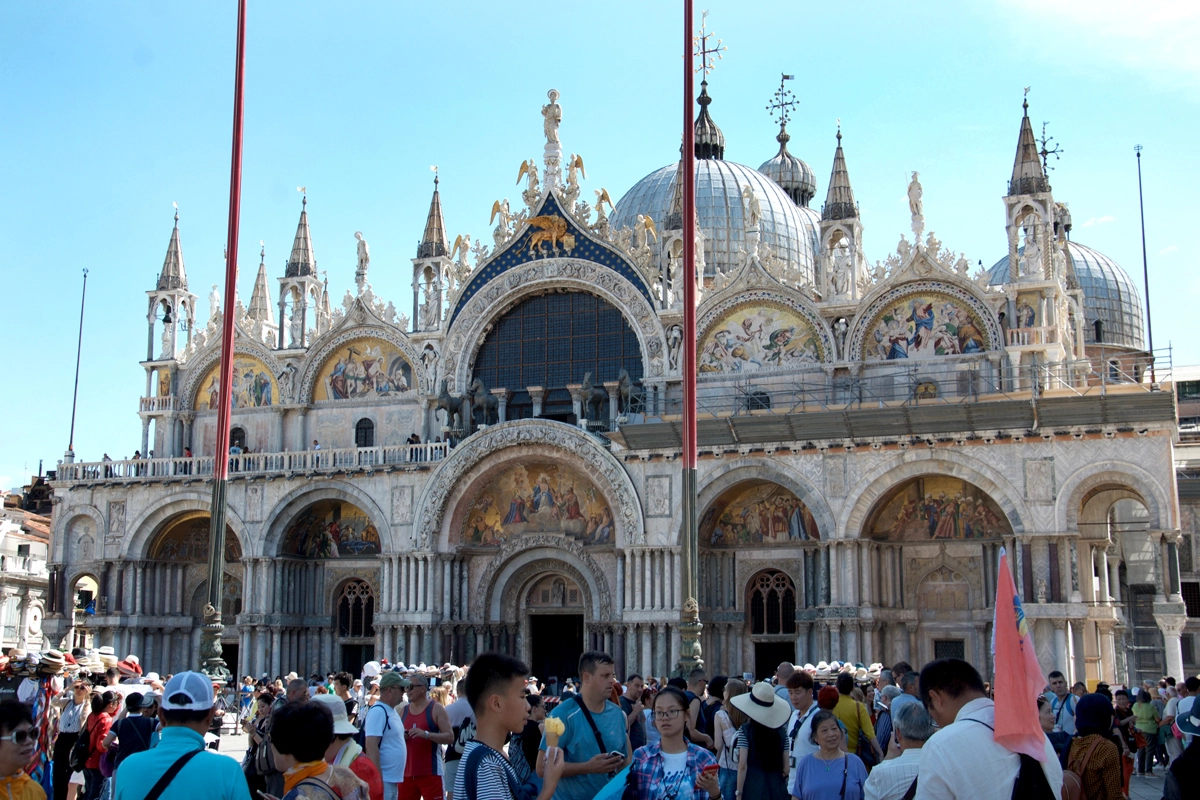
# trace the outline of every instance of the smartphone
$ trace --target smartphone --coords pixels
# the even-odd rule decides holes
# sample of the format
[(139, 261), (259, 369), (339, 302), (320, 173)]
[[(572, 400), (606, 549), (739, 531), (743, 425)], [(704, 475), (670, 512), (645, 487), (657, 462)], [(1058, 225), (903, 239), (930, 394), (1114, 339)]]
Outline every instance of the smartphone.
[(743, 672), (743, 679), (745, 682), (752, 683), (753, 681), (753, 674), (750, 672)]
[(711, 764), (703, 768), (702, 772), (702, 776), (707, 775), (716, 774), (719, 770), (719, 766), (715, 764)]
[(606, 755), (610, 757), (616, 757), (624, 759), (625, 755), (623, 752), (612, 750), (614, 751), (609, 751)]

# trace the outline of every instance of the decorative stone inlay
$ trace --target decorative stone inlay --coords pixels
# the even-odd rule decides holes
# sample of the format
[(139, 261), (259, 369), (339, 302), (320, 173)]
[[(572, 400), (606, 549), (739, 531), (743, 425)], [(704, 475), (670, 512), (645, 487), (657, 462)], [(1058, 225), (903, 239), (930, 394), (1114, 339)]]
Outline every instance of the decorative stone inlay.
[[(438, 466), (427, 485), (420, 501), (414, 528), (417, 549), (431, 550), (444, 518), (446, 501), (460, 478), (478, 463), (508, 447), (543, 444), (558, 448), (583, 461), (588, 473), (611, 488), (615, 517), (626, 545), (644, 544), (645, 531), (640, 502), (627, 473), (597, 439), (572, 426), (551, 421), (528, 419), (491, 426), (461, 442)], [(518, 542), (531, 537), (518, 537)]]
[(868, 326), (883, 310), (909, 295), (932, 292), (946, 295), (967, 304), (984, 326), (992, 349), (1000, 347), (1002, 336), (995, 314), (989, 306), (975, 294), (959, 286), (945, 281), (930, 280), (926, 281), (912, 281), (898, 285), (878, 295), (866, 307), (861, 307), (854, 321), (848, 349), (849, 361), (862, 361), (864, 342)]
[(343, 323), (344, 329), (322, 340), (318, 349), (311, 350), (302, 370), (303, 378), (297, 396), (300, 402), (311, 403), (316, 378), (323, 364), (338, 350), (344, 346), (360, 339), (380, 339), (393, 345), (400, 350), (413, 368), (419, 394), (429, 394), (433, 392), (427, 371), (418, 368), (423, 362), (406, 335), (396, 328), (377, 321), (367, 312), (363, 310), (364, 324), (349, 325), (348, 321)]

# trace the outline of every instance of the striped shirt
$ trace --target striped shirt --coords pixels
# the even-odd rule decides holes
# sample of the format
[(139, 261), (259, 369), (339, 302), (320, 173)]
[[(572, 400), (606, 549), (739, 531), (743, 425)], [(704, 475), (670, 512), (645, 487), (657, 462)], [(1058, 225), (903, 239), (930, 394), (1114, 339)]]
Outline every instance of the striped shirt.
[(484, 748), (485, 752), (475, 772), (476, 790), (473, 797), (468, 797), (466, 780), (468, 771), (462, 768), (457, 772), (452, 795), (463, 800), (513, 800), (513, 794), (510, 786), (520, 784), (510, 762), (503, 754), (476, 740), (472, 740), (465, 746), (461, 761), (464, 765), (473, 751), (478, 748)]

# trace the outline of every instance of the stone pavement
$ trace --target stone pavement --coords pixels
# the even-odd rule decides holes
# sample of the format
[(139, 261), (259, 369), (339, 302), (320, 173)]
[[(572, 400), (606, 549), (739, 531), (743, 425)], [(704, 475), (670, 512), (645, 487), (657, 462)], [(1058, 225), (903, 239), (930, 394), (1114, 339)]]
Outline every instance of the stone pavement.
[(1166, 769), (1159, 767), (1156, 774), (1152, 776), (1140, 777), (1135, 774), (1131, 779), (1130, 788), (1130, 800), (1161, 800), (1163, 795), (1164, 779), (1163, 774)]

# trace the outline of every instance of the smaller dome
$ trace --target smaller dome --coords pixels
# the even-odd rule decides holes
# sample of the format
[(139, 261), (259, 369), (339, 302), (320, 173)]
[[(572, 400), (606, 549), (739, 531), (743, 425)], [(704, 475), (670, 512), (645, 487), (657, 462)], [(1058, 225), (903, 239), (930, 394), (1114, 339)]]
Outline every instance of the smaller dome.
[[(1085, 343), (1091, 345), (1125, 347), (1140, 350), (1145, 349), (1142, 305), (1138, 288), (1125, 270), (1113, 260), (1093, 249), (1069, 240), (1067, 249), (1071, 257), (1074, 275), (1084, 295)], [(989, 271), (989, 284), (994, 285), (1008, 283), (1009, 260), (1007, 256), (998, 261)], [(1095, 322), (1101, 321), (1102, 341), (1097, 344)]]
[(785, 123), (776, 138), (780, 145), (779, 152), (759, 167), (758, 171), (770, 178), (786, 192), (798, 206), (807, 207), (816, 192), (816, 181), (814, 172), (809, 165), (789, 152), (786, 146), (791, 137), (786, 131)]

